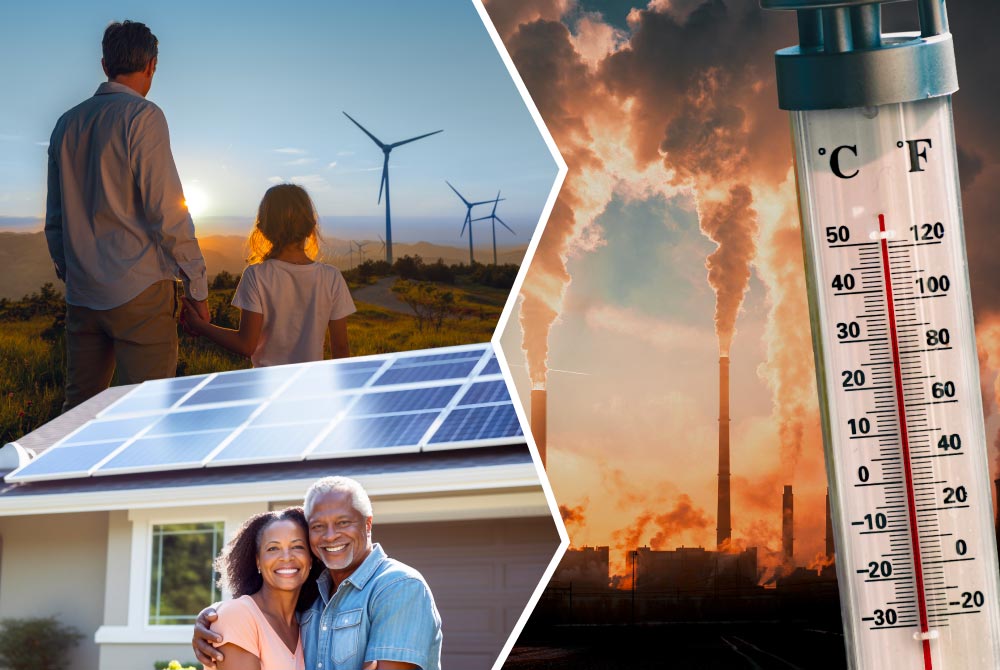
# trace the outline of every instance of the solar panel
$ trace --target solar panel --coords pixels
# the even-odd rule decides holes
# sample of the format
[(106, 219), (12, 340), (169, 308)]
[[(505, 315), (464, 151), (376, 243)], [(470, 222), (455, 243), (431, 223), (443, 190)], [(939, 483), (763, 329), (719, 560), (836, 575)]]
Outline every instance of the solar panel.
[(234, 428), (244, 423), (257, 408), (253, 403), (244, 405), (195, 410), (168, 413), (149, 430), (147, 435), (166, 435), (226, 428)]
[(17, 474), (17, 481), (26, 481), (80, 477), (85, 477), (93, 467), (122, 445), (124, 441), (95, 443), (50, 449), (20, 469)]
[(490, 359), (480, 374), (483, 375), (497, 374), (501, 374), (501, 370), (497, 358), (494, 356), (490, 358)]
[(299, 460), (360, 456), (479, 446), (523, 440), (511, 400), (489, 343), (418, 352), (400, 353), (154, 381), (140, 385), (26, 465), (4, 479), (15, 482)]
[(476, 360), (457, 362), (447, 362), (423, 365), (404, 366), (394, 365), (375, 381), (375, 385), (379, 386), (399, 384), (406, 384), (436, 380), (459, 379), (467, 377), (476, 365)]
[(299, 398), (326, 396), (363, 387), (370, 380), (377, 370), (363, 370), (341, 374), (336, 368), (329, 369), (307, 370), (287, 391), (284, 397)]
[(354, 456), (384, 453), (390, 448), (404, 447), (401, 451), (419, 452), (419, 441), (437, 417), (439, 412), (433, 412), (347, 419), (339, 423), (329, 435), (325, 437), (313, 451), (309, 454), (307, 458)]
[(165, 411), (169, 409), (190, 391), (182, 390), (155, 395), (151, 394), (134, 396), (128, 396), (118, 403), (99, 415), (102, 418), (161, 411)]
[(300, 459), (304, 449), (316, 439), (327, 427), (326, 421), (306, 424), (287, 426), (262, 426), (248, 427), (213, 457), (209, 464), (213, 466), (246, 463), (250, 461), (269, 462)]
[(468, 388), (458, 404), (460, 406), (464, 406), (475, 405), (498, 402), (509, 402), (510, 400), (506, 384), (503, 380), (495, 380), (486, 382), (474, 383)]
[(482, 352), (475, 350), (467, 350), (458, 352), (439, 354), (421, 355), (403, 355), (396, 359), (394, 367), (404, 367), (428, 364), (451, 361), (466, 360), (477, 360), (481, 358)]
[(372, 393), (360, 396), (351, 409), (351, 415), (384, 414), (433, 409), (442, 409), (446, 407), (461, 385), (442, 386), (409, 390)]
[(172, 469), (199, 467), (204, 459), (229, 436), (231, 431), (220, 430), (184, 435), (182, 440), (172, 435), (164, 435), (137, 439), (93, 472), (97, 475), (149, 471), (153, 465), (158, 469), (164, 469), (164, 465)]
[(524, 435), (512, 404), (455, 409), (451, 412), (431, 439), (429, 444), (436, 444), (482, 440), (494, 438), (510, 438)]
[(115, 440), (123, 441), (151, 425), (157, 417), (144, 416), (133, 418), (114, 420), (93, 421), (86, 424), (79, 430), (71, 434), (63, 441), (63, 445)]
[(276, 400), (265, 406), (263, 410), (253, 418), (250, 425), (268, 425), (298, 423), (310, 421), (330, 421), (347, 406), (350, 401), (357, 396), (351, 395), (306, 398), (304, 399)]
[(200, 405), (261, 399), (269, 397), (274, 392), (274, 388), (258, 384), (240, 384), (238, 385), (212, 386), (210, 385), (200, 389), (181, 403), (180, 407), (189, 407)]

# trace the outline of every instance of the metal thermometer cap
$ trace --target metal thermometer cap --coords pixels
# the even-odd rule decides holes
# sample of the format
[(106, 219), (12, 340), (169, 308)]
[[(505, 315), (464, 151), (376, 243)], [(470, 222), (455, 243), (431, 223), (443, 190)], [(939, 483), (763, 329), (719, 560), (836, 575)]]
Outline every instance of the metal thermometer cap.
[(787, 110), (814, 110), (872, 106), (913, 101), (955, 93), (958, 85), (952, 37), (949, 31), (944, 0), (917, 0), (920, 32), (885, 34), (881, 33), (881, 4), (892, 0), (759, 0), (764, 9), (793, 10), (797, 13), (800, 45), (777, 51), (775, 57), (779, 106)]

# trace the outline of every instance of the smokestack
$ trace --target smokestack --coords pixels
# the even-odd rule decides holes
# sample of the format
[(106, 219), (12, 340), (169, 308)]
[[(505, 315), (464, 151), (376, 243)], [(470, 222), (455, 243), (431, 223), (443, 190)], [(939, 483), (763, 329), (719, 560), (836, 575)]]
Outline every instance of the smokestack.
[(531, 389), (530, 402), (530, 426), (543, 466), (546, 464), (546, 432), (547, 428), (546, 423), (546, 389), (543, 387)]
[(785, 485), (782, 500), (782, 538), (783, 558), (786, 564), (791, 565), (793, 557), (793, 494), (791, 485)]
[(719, 548), (730, 541), (731, 537), (730, 467), (730, 458), (729, 375), (729, 356), (722, 356), (719, 361), (719, 462), (717, 528), (717, 544)]
[(827, 557), (832, 557), (835, 553), (835, 549), (832, 525), (832, 510), (830, 504), (830, 500), (829, 487), (826, 494), (826, 544), (825, 548)]

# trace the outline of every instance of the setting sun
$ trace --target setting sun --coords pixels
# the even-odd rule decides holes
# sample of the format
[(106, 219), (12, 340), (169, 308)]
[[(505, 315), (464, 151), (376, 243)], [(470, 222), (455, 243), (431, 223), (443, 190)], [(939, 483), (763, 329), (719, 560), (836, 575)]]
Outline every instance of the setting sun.
[(207, 210), (209, 203), (208, 197), (203, 189), (198, 184), (184, 184), (183, 189), (185, 197), (185, 204), (190, 214), (194, 217), (201, 215)]

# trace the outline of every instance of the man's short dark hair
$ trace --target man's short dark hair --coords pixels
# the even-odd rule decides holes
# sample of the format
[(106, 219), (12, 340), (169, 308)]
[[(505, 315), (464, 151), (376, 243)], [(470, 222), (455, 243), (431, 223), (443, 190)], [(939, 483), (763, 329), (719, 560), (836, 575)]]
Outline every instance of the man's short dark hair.
[(158, 53), (158, 40), (144, 23), (126, 20), (122, 22), (112, 22), (105, 31), (102, 43), (103, 57), (108, 76), (112, 78), (118, 75), (142, 71)]

